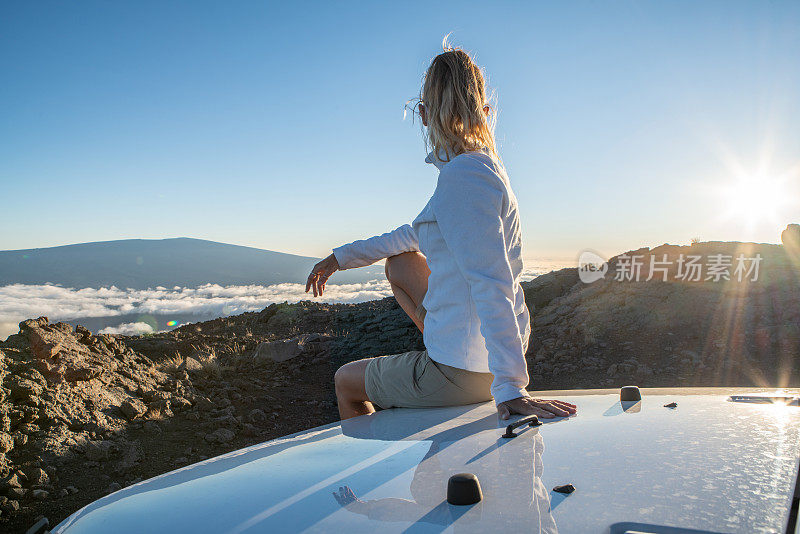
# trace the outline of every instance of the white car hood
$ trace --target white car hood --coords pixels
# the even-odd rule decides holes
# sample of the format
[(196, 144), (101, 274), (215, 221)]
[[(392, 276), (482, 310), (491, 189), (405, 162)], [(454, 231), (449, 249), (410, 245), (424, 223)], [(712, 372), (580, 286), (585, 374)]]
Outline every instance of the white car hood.
[[(125, 488), (84, 507), (57, 526), (54, 532), (66, 534), (185, 532), (197, 533), (360, 532), (457, 532), (610, 533), (634, 531), (667, 533), (710, 532), (781, 532), (786, 528), (800, 457), (800, 407), (729, 401), (729, 395), (756, 391), (740, 388), (721, 390), (645, 390), (642, 402), (622, 406), (615, 392), (559, 392), (557, 398), (579, 405), (579, 415), (547, 422), (538, 428), (520, 427), (518, 438), (501, 438), (506, 422), (498, 420), (493, 403), (440, 409), (394, 409), (303, 432), (201, 462)], [(465, 471), (478, 476), (484, 497), (479, 504), (465, 507), (445, 503), (448, 477)], [(332, 493), (346, 485), (363, 501), (342, 507)], [(552, 487), (569, 483), (577, 489), (570, 496), (552, 492)], [(663, 407), (674, 400), (678, 408)]]

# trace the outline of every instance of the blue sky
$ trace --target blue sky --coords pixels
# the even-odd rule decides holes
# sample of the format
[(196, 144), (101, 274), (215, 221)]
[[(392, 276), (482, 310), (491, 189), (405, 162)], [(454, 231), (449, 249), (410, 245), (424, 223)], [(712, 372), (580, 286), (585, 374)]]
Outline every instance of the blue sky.
[(629, 2), (378, 3), (146, 2), (4, 2), (0, 12), (0, 185), (0, 250), (114, 239), (188, 236), (308, 255), (326, 256), (334, 245), (386, 231), (413, 219), (435, 188), (436, 170), (423, 162), (425, 153), (418, 125), (403, 119), (403, 103), (417, 94), (422, 74), (445, 34), (477, 57), (497, 95), (499, 147), (521, 207), (525, 253), (528, 258), (574, 257), (585, 247), (610, 255), (641, 246), (687, 242), (691, 239), (776, 241), (788, 221), (800, 221), (800, 102), (800, 2)]

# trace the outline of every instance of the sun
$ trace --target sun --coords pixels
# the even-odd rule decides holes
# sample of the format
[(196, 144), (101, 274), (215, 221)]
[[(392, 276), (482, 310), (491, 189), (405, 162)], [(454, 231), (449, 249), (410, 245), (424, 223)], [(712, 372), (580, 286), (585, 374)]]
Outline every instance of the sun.
[(740, 177), (722, 188), (721, 195), (722, 206), (727, 213), (727, 218), (738, 221), (750, 230), (762, 223), (777, 225), (781, 223), (779, 219), (780, 215), (790, 198), (790, 194), (784, 180), (777, 177), (766, 175), (754, 175)]
[(800, 218), (800, 160), (787, 158), (776, 149), (774, 137), (768, 134), (759, 145), (755, 145), (745, 154), (739, 154), (720, 140), (709, 140), (719, 164), (713, 175), (698, 183), (704, 202), (701, 209), (710, 215), (709, 219), (714, 230), (721, 237), (737, 241), (750, 241), (775, 242), (782, 228)]

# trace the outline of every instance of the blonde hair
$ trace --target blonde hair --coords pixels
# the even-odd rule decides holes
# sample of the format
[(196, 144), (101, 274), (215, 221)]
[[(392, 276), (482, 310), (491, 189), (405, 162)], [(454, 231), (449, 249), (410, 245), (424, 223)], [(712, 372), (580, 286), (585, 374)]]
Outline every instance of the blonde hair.
[[(494, 113), (489, 118), (484, 110), (486, 106), (495, 111), (489, 102), (485, 80), (482, 70), (464, 50), (447, 45), (447, 35), (443, 41), (443, 52), (433, 59), (425, 74), (420, 94), (417, 102), (422, 103), (425, 109), (427, 122), (427, 132), (423, 130), (427, 148), (432, 148), (434, 156), (441, 161), (447, 161), (464, 152), (486, 149), (499, 161), (494, 134)], [(446, 159), (441, 160), (442, 153)]]

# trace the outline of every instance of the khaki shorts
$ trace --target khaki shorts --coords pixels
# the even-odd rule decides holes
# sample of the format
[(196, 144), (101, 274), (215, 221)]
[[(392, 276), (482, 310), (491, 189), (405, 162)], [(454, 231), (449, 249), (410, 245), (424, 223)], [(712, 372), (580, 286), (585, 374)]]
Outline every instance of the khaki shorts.
[(367, 396), (371, 402), (382, 408), (403, 407), (433, 407), (461, 405), (484, 402), (492, 399), (490, 388), (493, 378), (493, 374), (468, 371), (436, 362), (428, 356), (427, 350), (377, 357), (368, 362), (365, 373), (365, 384)]

